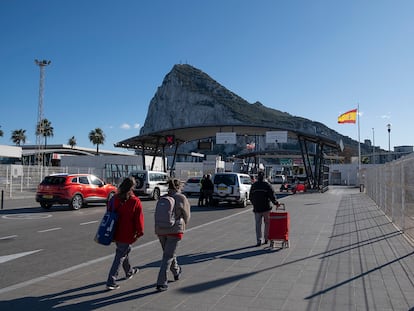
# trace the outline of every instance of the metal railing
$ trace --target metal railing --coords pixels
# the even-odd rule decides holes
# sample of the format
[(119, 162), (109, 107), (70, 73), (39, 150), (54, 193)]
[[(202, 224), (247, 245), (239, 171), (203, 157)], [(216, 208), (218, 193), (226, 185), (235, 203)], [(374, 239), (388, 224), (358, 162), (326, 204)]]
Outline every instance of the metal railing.
[(393, 222), (401, 230), (410, 238), (414, 239), (414, 156), (410, 155), (382, 165), (374, 166), (361, 170), (361, 184), (366, 193)]
[(87, 173), (94, 174), (102, 178), (103, 174), (99, 174), (96, 169), (91, 168), (63, 167), (32, 166), (14, 165), (0, 165), (0, 191), (3, 195), (5, 199), (9, 198), (32, 197), (34, 198), (37, 187), (44, 177), (51, 174), (62, 173)]
[[(4, 164), (0, 166), (0, 193), (4, 199), (25, 198), (35, 197), (38, 184), (42, 181), (45, 176), (58, 173), (84, 173), (93, 174), (104, 180), (106, 182), (117, 186), (121, 181), (123, 177), (128, 176), (128, 171), (119, 169), (119, 166), (110, 165), (105, 167), (104, 169), (85, 167), (54, 167), (50, 166), (22, 165), (9, 165)], [(184, 170), (177, 172), (180, 175), (176, 177), (184, 181), (193, 176), (202, 176), (202, 171), (192, 170)], [(133, 169), (133, 166), (128, 166), (129, 169)]]

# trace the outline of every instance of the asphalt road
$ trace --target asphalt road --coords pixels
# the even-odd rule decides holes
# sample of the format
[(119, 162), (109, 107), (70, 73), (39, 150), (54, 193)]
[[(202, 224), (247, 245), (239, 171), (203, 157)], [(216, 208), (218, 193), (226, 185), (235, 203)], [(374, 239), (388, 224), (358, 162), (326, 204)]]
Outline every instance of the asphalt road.
[[(43, 209), (32, 199), (20, 199), (5, 202), (4, 209), (0, 211), (0, 288), (24, 282), (92, 261), (114, 254), (114, 245), (108, 246), (99, 245), (93, 241), (97, 228), (105, 210), (104, 205), (95, 205), (75, 211), (65, 206), (55, 206), (48, 210)], [(239, 212), (240, 208), (225, 205), (218, 207), (197, 207), (197, 198), (190, 198), (192, 216), (188, 228), (197, 226)], [(142, 200), (145, 220), (145, 234), (135, 245), (147, 243), (157, 239), (153, 231), (153, 215), (155, 207), (155, 201), (147, 200)], [(251, 208), (250, 204), (247, 208)]]

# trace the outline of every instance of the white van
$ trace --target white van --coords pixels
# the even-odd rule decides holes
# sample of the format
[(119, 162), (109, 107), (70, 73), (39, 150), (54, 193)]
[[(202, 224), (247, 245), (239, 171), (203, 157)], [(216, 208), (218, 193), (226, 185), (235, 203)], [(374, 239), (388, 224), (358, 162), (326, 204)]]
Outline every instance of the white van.
[(250, 201), (249, 200), (249, 194), (252, 183), (251, 177), (247, 174), (228, 172), (223, 173), (216, 173), (212, 178), (214, 186), (213, 201), (216, 205), (221, 202), (235, 203), (241, 207), (246, 207)]
[(282, 184), (286, 182), (286, 178), (285, 175), (279, 174), (272, 176), (271, 182), (274, 184)]
[(165, 195), (168, 191), (168, 185), (169, 175), (164, 172), (144, 170), (139, 170), (130, 172), (130, 176), (134, 177), (136, 181), (136, 186), (134, 192), (137, 196), (144, 197), (148, 197), (155, 200), (158, 200), (160, 196)]

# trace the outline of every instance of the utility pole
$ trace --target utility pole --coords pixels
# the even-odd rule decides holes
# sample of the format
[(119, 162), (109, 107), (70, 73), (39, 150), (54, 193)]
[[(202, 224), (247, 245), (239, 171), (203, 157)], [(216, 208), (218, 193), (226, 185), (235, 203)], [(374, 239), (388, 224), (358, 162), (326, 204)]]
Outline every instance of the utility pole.
[[(38, 100), (38, 115), (37, 119), (36, 130), (38, 125), (41, 126), (41, 123), (43, 119), (43, 101), (44, 87), (45, 71), (45, 67), (47, 66), (52, 62), (49, 60), (39, 60), (35, 59), (35, 63), (40, 69), (39, 95)], [(37, 131), (36, 143), (38, 148), (39, 153), (38, 151), (37, 159), (39, 166), (43, 166), (43, 156), (42, 151), (44, 135), (43, 134), (43, 129), (39, 128), (39, 131)], [(42, 175), (41, 178), (42, 180)]]

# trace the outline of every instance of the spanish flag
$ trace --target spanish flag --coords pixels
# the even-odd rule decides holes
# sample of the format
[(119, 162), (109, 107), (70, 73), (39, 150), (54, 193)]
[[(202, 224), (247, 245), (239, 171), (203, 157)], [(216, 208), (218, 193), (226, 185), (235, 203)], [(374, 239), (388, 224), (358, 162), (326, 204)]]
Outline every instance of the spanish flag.
[(356, 123), (357, 109), (354, 109), (342, 114), (338, 117), (338, 123), (340, 124), (347, 123), (351, 123), (355, 124)]

